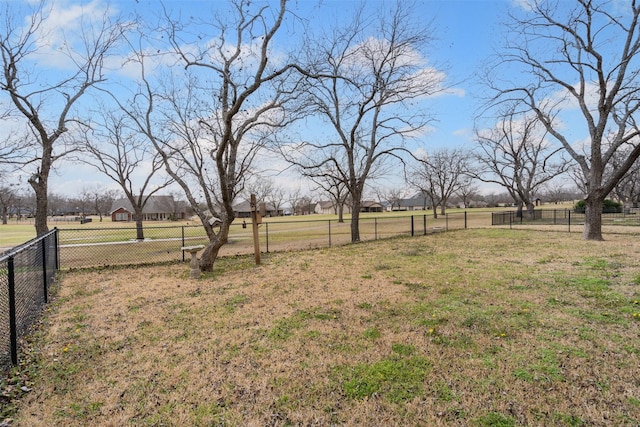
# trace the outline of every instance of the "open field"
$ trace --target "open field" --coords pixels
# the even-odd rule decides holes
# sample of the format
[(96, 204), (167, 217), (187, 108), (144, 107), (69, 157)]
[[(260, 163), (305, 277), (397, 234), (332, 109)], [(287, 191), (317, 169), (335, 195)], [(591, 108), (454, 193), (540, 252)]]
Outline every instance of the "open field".
[(270, 254), (256, 268), (251, 257), (221, 258), (214, 274), (195, 280), (189, 279), (186, 264), (65, 273), (58, 295), (45, 316), (43, 328), (32, 341), (34, 365), (14, 426), (228, 425), (233, 426), (295, 425), (476, 425), (483, 426), (556, 425), (560, 426), (639, 425), (640, 412), (640, 240), (613, 234), (604, 242), (584, 242), (578, 234), (498, 229), (459, 231), (412, 238), (400, 238), (318, 250)]
[[(145, 222), (143, 242), (136, 239), (136, 230), (131, 223), (114, 223), (106, 222), (80, 225), (66, 222), (59, 230), (58, 241), (60, 245), (60, 265), (62, 269), (135, 264), (145, 264), (183, 260), (182, 246), (188, 245), (207, 244), (208, 240), (203, 228), (192, 221), (178, 222)], [(260, 247), (262, 252), (267, 252), (306, 249), (342, 245), (350, 242), (350, 223), (347, 217), (343, 223), (339, 223), (334, 215), (307, 215), (309, 216), (266, 218), (259, 228)], [(490, 213), (482, 211), (460, 212), (434, 219), (429, 212), (363, 214), (360, 223), (360, 240), (374, 240), (401, 235), (421, 235), (443, 230), (464, 228), (466, 223), (470, 226), (489, 226), (491, 218)], [(228, 242), (219, 253), (223, 256), (248, 254), (253, 252), (252, 227), (243, 227), (243, 219), (237, 219), (231, 227)], [(15, 230), (14, 241), (23, 232), (33, 233), (32, 226), (7, 225), (0, 227), (0, 232)]]
[[(0, 248), (9, 248), (25, 242), (35, 237), (35, 232), (33, 221), (19, 221), (11, 220), (5, 225), (0, 224)], [(49, 228), (72, 229), (82, 230), (100, 228), (130, 229), (135, 227), (135, 222), (111, 222), (109, 218), (104, 218), (101, 223), (95, 216), (92, 223), (82, 224), (77, 221), (49, 221)], [(337, 221), (337, 215), (319, 215), (294, 216), (263, 218), (264, 224), (268, 223), (276, 225), (286, 223), (294, 233), (296, 227), (290, 225), (300, 222), (318, 222), (318, 227), (322, 227), (322, 223), (331, 220), (335, 225)], [(363, 220), (374, 218), (380, 218), (382, 222), (387, 218), (393, 218), (426, 215), (429, 222), (439, 226), (444, 226), (445, 221), (444, 217), (440, 217), (436, 220), (433, 219), (433, 211), (410, 211), (375, 213), (364, 213), (360, 215)], [(471, 226), (482, 224), (483, 227), (491, 224), (491, 211), (502, 210), (498, 208), (479, 208), (467, 210), (475, 221)], [(144, 221), (144, 228), (173, 227), (187, 225), (200, 225), (199, 221), (191, 220), (187, 221)], [(464, 209), (450, 209), (446, 212), (453, 214), (462, 214)], [(238, 226), (242, 224), (243, 219), (239, 218), (235, 220), (234, 225)], [(344, 220), (348, 226), (350, 217), (347, 213)], [(370, 231), (363, 230), (363, 234)], [(304, 224), (299, 226), (306, 227)]]

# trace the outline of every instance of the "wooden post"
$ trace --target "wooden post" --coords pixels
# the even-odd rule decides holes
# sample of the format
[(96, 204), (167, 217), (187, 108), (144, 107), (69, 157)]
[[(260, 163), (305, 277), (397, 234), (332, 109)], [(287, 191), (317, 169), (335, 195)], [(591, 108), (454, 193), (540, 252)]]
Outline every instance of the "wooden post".
[(256, 197), (253, 193), (250, 196), (250, 202), (252, 222), (252, 226), (254, 243), (255, 261), (256, 265), (259, 265), (261, 263), (260, 254), (259, 240), (258, 229), (258, 216), (256, 202)]

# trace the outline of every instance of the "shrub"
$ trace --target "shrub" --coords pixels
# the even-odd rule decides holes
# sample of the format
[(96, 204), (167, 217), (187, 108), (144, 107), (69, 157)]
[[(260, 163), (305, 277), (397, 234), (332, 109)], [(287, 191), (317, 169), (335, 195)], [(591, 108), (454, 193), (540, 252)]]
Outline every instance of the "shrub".
[[(603, 213), (621, 213), (624, 206), (620, 203), (612, 200), (606, 199), (603, 205)], [(579, 213), (585, 213), (586, 205), (586, 200), (580, 200), (574, 204), (574, 212)]]

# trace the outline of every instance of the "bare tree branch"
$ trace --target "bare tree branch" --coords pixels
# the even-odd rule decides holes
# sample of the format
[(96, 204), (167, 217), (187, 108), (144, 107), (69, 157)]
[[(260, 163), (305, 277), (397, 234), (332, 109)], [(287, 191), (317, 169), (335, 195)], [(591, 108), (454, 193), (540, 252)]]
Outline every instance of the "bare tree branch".
[[(322, 40), (309, 43), (307, 75), (309, 87), (306, 87), (310, 112), (318, 119), (330, 124), (335, 135), (324, 141), (306, 141), (296, 146), (288, 145), (281, 150), (286, 159), (297, 166), (305, 176), (343, 182), (352, 200), (351, 241), (359, 241), (359, 215), (361, 203), (367, 181), (382, 175), (391, 160), (402, 165), (411, 154), (404, 143), (420, 133), (432, 119), (423, 108), (414, 108), (424, 99), (444, 89), (442, 74), (424, 64), (421, 53), (430, 40), (429, 27), (414, 25), (413, 10), (399, 1), (391, 14), (383, 13), (374, 18), (365, 17), (361, 8), (346, 27), (333, 29), (330, 34), (320, 36)], [(378, 38), (368, 37), (369, 26), (376, 26)]]
[[(525, 106), (536, 115), (547, 131), (578, 165), (586, 191), (586, 220), (583, 237), (589, 240), (602, 240), (601, 214), (604, 200), (640, 156), (640, 131), (635, 118), (640, 107), (640, 8), (635, 0), (621, 4), (607, 1), (581, 0), (572, 3), (535, 0), (528, 3), (529, 8), (520, 15), (511, 14), (508, 40), (497, 64), (498, 70), (502, 67), (507, 69), (510, 76), (527, 76), (521, 81), (498, 80), (508, 73), (494, 72), (487, 82), (496, 93), (491, 102), (491, 107), (515, 102)], [(563, 120), (564, 113), (577, 106), (585, 132), (589, 135), (589, 143), (584, 147), (571, 139), (570, 129)], [(612, 174), (604, 174), (605, 170), (620, 150), (625, 150), (626, 157)]]
[[(64, 41), (65, 48), (57, 49), (57, 54), (64, 54), (71, 66), (69, 71), (52, 73), (50, 65), (45, 61), (31, 61), (39, 55), (48, 54), (38, 41), (48, 35), (42, 33), (49, 16), (44, 2), (39, 2), (27, 15), (26, 25), (22, 26), (25, 21), (24, 16), (16, 15), (8, 2), (3, 10), (0, 32), (0, 45), (1, 67), (0, 88), (9, 99), (13, 109), (12, 117), (25, 123), (28, 134), (33, 136), (34, 142), (22, 147), (23, 139), (12, 141), (14, 149), (22, 150), (26, 147), (31, 154), (29, 158), (25, 158), (23, 164), (36, 166), (28, 181), (35, 193), (37, 205), (35, 220), (36, 233), (41, 234), (47, 232), (47, 200), (49, 175), (56, 160), (74, 151), (73, 141), (63, 138), (71, 126), (84, 123), (79, 113), (73, 110), (79, 100), (91, 88), (104, 80), (103, 61), (118, 41), (121, 33), (121, 24), (111, 21), (107, 11), (97, 26), (83, 25), (77, 43), (68, 36)], [(47, 73), (41, 71), (42, 66), (46, 68)]]

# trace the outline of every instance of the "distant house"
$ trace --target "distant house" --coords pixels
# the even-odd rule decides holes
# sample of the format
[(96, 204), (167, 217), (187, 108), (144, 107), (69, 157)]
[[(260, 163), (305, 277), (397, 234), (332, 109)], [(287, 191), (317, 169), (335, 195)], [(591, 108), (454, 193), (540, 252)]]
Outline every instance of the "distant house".
[[(319, 201), (315, 206), (314, 212), (317, 214), (337, 214), (338, 212), (336, 203), (333, 201)], [(343, 203), (343, 213), (347, 214), (351, 213), (351, 207), (347, 203)]]
[[(143, 209), (142, 216), (142, 221), (148, 221), (177, 220), (186, 218), (186, 207), (183, 203), (175, 201), (173, 196), (150, 196)], [(132, 205), (127, 198), (122, 199), (116, 200), (112, 203), (112, 207), (110, 212), (112, 222), (125, 221), (133, 221), (135, 212)]]
[(315, 213), (320, 214), (335, 214), (336, 210), (335, 203), (331, 201), (320, 201), (316, 204), (315, 209)]
[[(321, 214), (337, 214), (336, 204), (332, 201), (320, 201), (315, 205), (314, 213)], [(360, 211), (363, 212), (384, 212), (384, 206), (378, 202), (372, 201), (362, 201)], [(346, 203), (343, 206), (343, 212), (348, 214), (352, 212), (351, 206)]]
[(432, 208), (430, 199), (422, 193), (418, 193), (411, 198), (407, 199), (403, 199), (400, 201), (400, 205), (402, 208), (402, 210), (412, 211), (419, 210), (426, 210)]
[[(262, 217), (272, 217), (285, 215), (282, 209), (276, 209), (272, 204), (268, 203), (258, 203), (258, 211)], [(233, 210), (236, 218), (251, 218), (251, 207), (249, 201), (245, 201), (240, 203), (233, 206)]]
[(383, 206), (383, 205), (377, 202), (373, 201), (362, 201), (361, 203), (361, 207), (360, 211), (363, 212), (383, 212), (384, 207)]

